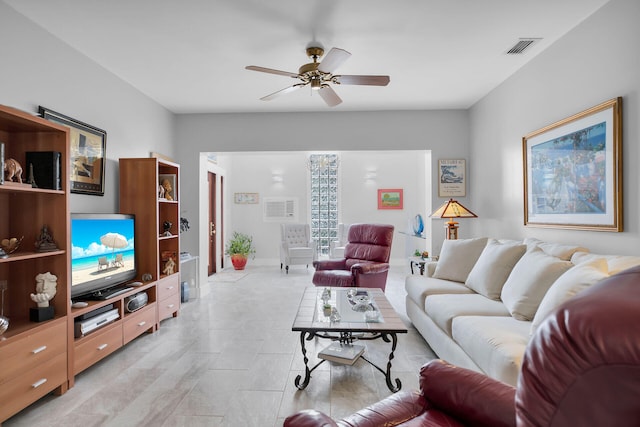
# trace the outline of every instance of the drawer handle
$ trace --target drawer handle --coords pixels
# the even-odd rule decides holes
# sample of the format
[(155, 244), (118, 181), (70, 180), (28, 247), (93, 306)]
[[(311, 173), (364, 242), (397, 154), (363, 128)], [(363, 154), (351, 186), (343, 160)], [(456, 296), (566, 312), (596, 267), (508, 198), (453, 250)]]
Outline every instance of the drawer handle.
[(104, 343), (106, 344), (103, 344), (97, 347), (97, 350), (100, 351), (101, 351), (108, 347), (108, 344)]
[(34, 389), (46, 383), (48, 379), (44, 378), (42, 379), (41, 379), (32, 384), (32, 388), (34, 388)]
[(174, 306), (174, 304), (170, 304), (169, 303), (168, 308), (173, 308)]
[(138, 323), (138, 327), (139, 325), (140, 327), (145, 325), (146, 323), (146, 321), (141, 321), (143, 322)]
[(37, 354), (47, 349), (47, 346), (45, 345), (42, 346), (37, 348), (33, 350), (32, 349), (32, 354)]
[(165, 289), (170, 290), (174, 288), (174, 286), (169, 286)]

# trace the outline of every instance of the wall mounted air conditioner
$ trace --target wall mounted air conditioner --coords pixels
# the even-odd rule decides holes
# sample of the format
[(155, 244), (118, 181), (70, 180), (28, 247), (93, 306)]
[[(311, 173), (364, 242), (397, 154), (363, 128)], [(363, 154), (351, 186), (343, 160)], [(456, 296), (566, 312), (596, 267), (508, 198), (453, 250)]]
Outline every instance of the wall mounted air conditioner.
[(298, 222), (298, 198), (294, 197), (265, 197), (263, 200), (263, 218), (264, 222)]

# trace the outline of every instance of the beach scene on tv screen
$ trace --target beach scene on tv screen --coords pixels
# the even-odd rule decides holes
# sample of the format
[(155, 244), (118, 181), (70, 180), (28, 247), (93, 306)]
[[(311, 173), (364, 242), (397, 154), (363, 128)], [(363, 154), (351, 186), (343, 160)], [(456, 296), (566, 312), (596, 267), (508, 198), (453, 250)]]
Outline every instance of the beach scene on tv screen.
[(76, 285), (97, 279), (106, 276), (134, 269), (135, 265), (133, 221), (106, 219), (72, 219), (72, 284)]

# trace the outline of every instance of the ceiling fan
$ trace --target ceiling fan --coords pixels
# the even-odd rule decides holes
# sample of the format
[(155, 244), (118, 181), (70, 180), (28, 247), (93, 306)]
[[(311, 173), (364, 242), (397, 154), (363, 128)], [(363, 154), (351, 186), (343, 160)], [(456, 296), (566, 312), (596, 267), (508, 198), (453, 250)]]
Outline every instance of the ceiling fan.
[(310, 46), (306, 48), (306, 53), (313, 62), (302, 65), (296, 73), (251, 65), (244, 68), (248, 70), (287, 76), (300, 80), (300, 82), (259, 99), (266, 101), (271, 100), (281, 95), (295, 91), (308, 85), (319, 94), (330, 108), (341, 103), (341, 99), (329, 84), (387, 86), (390, 80), (389, 76), (361, 75), (340, 75), (332, 73), (352, 55), (345, 50), (333, 47), (321, 62), (317, 62), (324, 55), (324, 48), (317, 46)]

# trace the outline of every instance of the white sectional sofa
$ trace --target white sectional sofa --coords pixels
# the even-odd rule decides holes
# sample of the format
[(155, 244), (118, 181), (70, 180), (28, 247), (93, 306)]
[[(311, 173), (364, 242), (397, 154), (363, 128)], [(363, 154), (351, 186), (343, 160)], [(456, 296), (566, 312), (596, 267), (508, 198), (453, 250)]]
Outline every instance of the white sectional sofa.
[(443, 244), (439, 261), (428, 263), (424, 275), (411, 275), (406, 278), (406, 310), (409, 318), (437, 355), (451, 363), (481, 372), (512, 385), (516, 384), (524, 351), (532, 332), (553, 309), (582, 290), (608, 276), (640, 264), (640, 257), (593, 254), (581, 247), (548, 243), (533, 239), (521, 241), (478, 238), (459, 240), (446, 240)]

